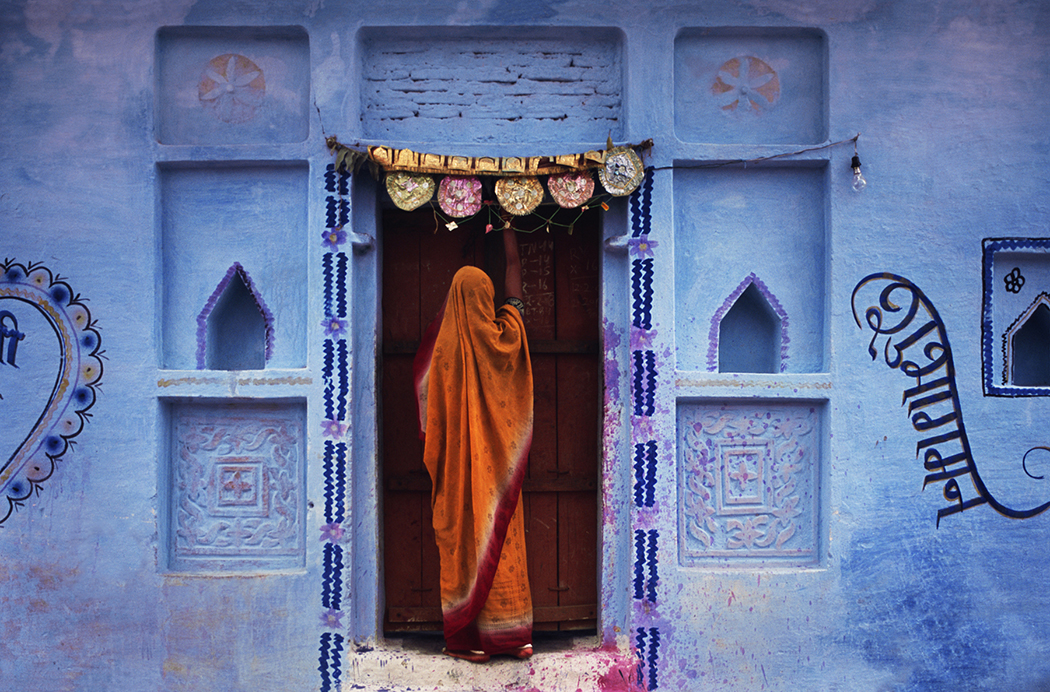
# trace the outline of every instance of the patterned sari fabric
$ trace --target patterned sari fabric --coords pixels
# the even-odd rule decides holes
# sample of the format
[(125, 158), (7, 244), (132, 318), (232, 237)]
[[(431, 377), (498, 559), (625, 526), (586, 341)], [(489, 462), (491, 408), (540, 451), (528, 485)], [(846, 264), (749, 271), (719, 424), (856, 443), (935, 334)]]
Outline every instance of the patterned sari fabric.
[(533, 380), (524, 326), (518, 310), (508, 305), (493, 309), (493, 284), (482, 270), (466, 266), (456, 273), (442, 313), (425, 335), (415, 362), (415, 380), (425, 441), (424, 461), (433, 482), (432, 501), (434, 527), (440, 559), (441, 599), (447, 649), (505, 653), (531, 643), (532, 607), (527, 572), (521, 491), (532, 435), (533, 413)]

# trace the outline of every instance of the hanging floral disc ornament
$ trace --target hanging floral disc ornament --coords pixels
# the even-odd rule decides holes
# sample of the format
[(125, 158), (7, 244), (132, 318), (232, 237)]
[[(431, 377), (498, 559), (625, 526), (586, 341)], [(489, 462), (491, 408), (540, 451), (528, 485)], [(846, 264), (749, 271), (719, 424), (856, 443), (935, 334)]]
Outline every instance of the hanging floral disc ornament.
[(644, 169), (641, 161), (636, 152), (630, 147), (617, 147), (607, 151), (603, 168), (599, 169), (599, 178), (604, 188), (614, 196), (624, 196), (633, 192), (639, 185), (644, 174)]
[(579, 207), (593, 195), (594, 185), (593, 176), (588, 172), (569, 172), (550, 176), (548, 180), (548, 188), (552, 197), (560, 207), (569, 209)]
[(480, 210), (482, 201), (482, 184), (478, 178), (471, 176), (446, 176), (440, 183), (438, 194), (439, 205), (444, 212), (450, 216), (460, 218), (471, 216), (475, 214)]
[(412, 211), (429, 201), (433, 196), (436, 186), (433, 179), (428, 175), (411, 173), (400, 171), (386, 175), (386, 188), (389, 195), (397, 207), (405, 211)]
[(495, 187), (496, 196), (502, 208), (511, 214), (519, 216), (530, 214), (542, 201), (544, 193), (542, 185), (536, 177), (508, 177), (497, 180)]

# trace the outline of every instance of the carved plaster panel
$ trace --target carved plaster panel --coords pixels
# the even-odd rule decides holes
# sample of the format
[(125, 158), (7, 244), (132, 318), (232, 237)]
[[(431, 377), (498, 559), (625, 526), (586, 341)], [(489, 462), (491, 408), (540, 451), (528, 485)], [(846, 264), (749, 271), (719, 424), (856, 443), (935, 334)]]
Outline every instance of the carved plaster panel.
[(265, 569), (286, 569), (302, 566), (304, 557), (304, 466), (305, 452), (302, 406), (283, 404), (237, 404), (197, 403), (173, 406), (170, 507), (171, 532), (170, 548), (171, 566), (178, 571), (231, 571)]
[(786, 566), (804, 566), (818, 563), (819, 475), (821, 440), (821, 416), (818, 406), (810, 403), (727, 405), (715, 403), (689, 403), (680, 405), (678, 415), (678, 476), (680, 556), (683, 564), (707, 566), (762, 562)]

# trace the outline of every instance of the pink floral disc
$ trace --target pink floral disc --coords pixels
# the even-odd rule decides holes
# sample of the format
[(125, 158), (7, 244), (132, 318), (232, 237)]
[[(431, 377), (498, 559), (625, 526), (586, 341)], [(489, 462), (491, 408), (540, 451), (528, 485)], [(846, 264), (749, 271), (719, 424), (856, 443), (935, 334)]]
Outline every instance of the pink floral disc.
[(552, 197), (558, 205), (564, 208), (577, 208), (593, 196), (594, 184), (593, 176), (588, 172), (569, 172), (550, 176), (548, 180), (548, 188)]
[(482, 187), (481, 181), (477, 178), (472, 176), (446, 176), (440, 183), (438, 194), (438, 199), (441, 209), (451, 217), (460, 218), (471, 216), (477, 213), (480, 209), (482, 201), (481, 191)]

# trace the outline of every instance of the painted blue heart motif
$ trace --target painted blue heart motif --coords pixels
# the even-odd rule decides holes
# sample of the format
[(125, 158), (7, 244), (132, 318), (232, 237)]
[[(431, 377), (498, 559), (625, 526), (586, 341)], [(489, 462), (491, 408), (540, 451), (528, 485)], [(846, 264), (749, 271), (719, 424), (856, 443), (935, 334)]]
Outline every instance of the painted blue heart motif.
[(40, 264), (20, 264), (6, 259), (0, 266), (0, 525), (54, 474), (55, 462), (69, 450), (69, 441), (80, 433), (94, 403), (96, 390), (102, 374), (101, 339), (88, 310), (66, 282)]

